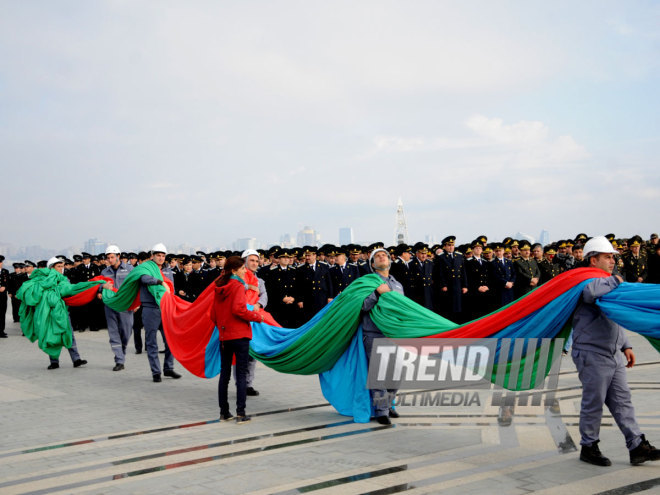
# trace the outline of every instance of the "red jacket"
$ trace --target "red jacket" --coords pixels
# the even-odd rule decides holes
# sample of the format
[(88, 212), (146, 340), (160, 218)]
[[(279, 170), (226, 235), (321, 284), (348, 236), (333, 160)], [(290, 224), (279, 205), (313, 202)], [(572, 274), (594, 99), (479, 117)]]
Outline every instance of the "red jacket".
[(246, 289), (240, 281), (231, 278), (226, 285), (219, 287), (215, 287), (215, 299), (211, 314), (212, 319), (219, 330), (221, 341), (243, 338), (252, 338), (252, 333), (249, 321), (262, 322), (263, 318), (261, 314), (247, 309)]

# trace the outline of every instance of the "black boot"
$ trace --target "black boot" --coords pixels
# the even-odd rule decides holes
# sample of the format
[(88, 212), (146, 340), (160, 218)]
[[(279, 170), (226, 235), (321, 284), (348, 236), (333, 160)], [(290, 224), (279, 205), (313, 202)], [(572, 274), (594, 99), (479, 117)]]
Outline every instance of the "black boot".
[(602, 455), (598, 446), (599, 441), (595, 441), (590, 445), (582, 445), (580, 456), (580, 460), (594, 465), (601, 466), (611, 466), (611, 461), (607, 458)]
[(630, 463), (633, 465), (637, 465), (641, 464), (646, 461), (651, 461), (660, 460), (660, 451), (653, 446), (646, 440), (645, 435), (641, 435), (641, 443), (635, 448), (630, 451)]

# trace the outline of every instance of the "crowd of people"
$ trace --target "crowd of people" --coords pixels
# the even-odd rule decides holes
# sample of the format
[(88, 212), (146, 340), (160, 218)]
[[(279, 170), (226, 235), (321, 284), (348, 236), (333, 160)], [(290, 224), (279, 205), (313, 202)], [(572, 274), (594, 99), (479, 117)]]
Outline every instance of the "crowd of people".
[[(611, 275), (586, 285), (574, 318), (575, 337), (572, 354), (584, 389), (580, 416), (581, 460), (598, 465), (611, 465), (598, 448), (603, 405), (607, 405), (625, 436), (632, 465), (660, 458), (660, 451), (651, 446), (637, 425), (623, 368), (634, 366), (635, 358), (622, 327), (605, 317), (595, 303), (597, 298), (617, 287), (621, 282), (660, 283), (660, 244), (655, 233), (646, 242), (638, 234), (628, 239), (617, 239), (614, 235), (592, 238), (580, 233), (576, 237), (544, 246), (510, 238), (490, 243), (484, 235), (457, 247), (454, 236), (448, 236), (438, 245), (430, 246), (421, 242), (386, 247), (382, 244), (286, 248), (275, 246), (266, 251), (196, 253), (192, 256), (169, 253), (163, 244), (156, 244), (149, 253), (127, 253), (112, 245), (96, 257), (86, 252), (72, 258), (54, 257), (47, 261), (16, 263), (12, 274), (2, 267), (4, 258), (0, 255), (0, 305), (6, 314), (8, 295), (11, 299), (14, 321), (18, 321), (21, 288), (36, 267), (53, 268), (72, 283), (88, 281), (101, 274), (108, 281), (98, 287), (98, 299), (82, 308), (70, 308), (71, 327), (78, 331), (107, 329), (115, 361), (114, 371), (124, 370), (125, 354), (132, 332), (137, 353), (142, 352), (141, 328), (145, 327), (145, 343), (154, 382), (162, 381), (156, 334), (160, 331), (165, 345), (164, 375), (176, 379), (181, 376), (173, 370), (173, 359), (163, 333), (160, 310), (151, 287), (160, 286), (169, 291), (165, 278), (172, 282), (175, 296), (192, 302), (213, 283), (216, 299), (210, 316), (218, 329), (222, 362), (218, 396), (221, 420), (233, 419), (226, 396), (233, 362), (237, 389), (236, 421), (242, 425), (250, 420), (245, 411), (247, 395), (259, 395), (252, 385), (255, 365), (248, 352), (252, 334), (249, 322), (263, 322), (265, 308), (284, 328), (295, 328), (307, 321), (357, 279), (372, 272), (380, 277), (382, 284), (362, 303), (363, 342), (368, 357), (375, 338), (384, 337), (369, 315), (382, 293), (396, 291), (457, 324), (478, 318), (514, 301), (567, 270), (583, 267), (600, 268)], [(140, 275), (140, 308), (136, 311), (115, 311), (101, 302), (101, 290), (120, 287), (135, 265), (152, 261), (156, 275)], [(399, 414), (381, 398), (395, 394), (395, 390), (371, 390), (377, 422), (386, 425)], [(69, 352), (75, 368), (86, 364), (79, 354), (74, 340)], [(49, 369), (58, 369), (59, 361), (51, 355)], [(2, 337), (6, 337), (2, 318)]]

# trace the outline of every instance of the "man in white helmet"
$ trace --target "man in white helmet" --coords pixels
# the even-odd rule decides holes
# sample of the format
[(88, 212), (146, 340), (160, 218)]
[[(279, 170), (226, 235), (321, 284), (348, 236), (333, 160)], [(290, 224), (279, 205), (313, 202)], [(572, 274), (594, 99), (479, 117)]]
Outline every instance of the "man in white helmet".
[[(603, 404), (607, 406), (625, 437), (631, 464), (637, 465), (649, 460), (660, 460), (660, 451), (652, 446), (641, 432), (636, 420), (626, 376), (625, 367), (631, 368), (635, 363), (635, 357), (625, 333), (625, 329), (607, 317), (596, 304), (597, 299), (612, 291), (624, 280), (618, 275), (595, 279), (585, 286), (574, 315), (572, 356), (583, 388), (581, 404), (579, 428), (581, 436), (581, 449), (580, 460), (600, 466), (611, 466), (610, 460), (602, 455), (598, 446)], [(616, 264), (614, 256), (617, 252), (609, 241), (603, 235), (590, 239), (584, 246), (585, 257), (590, 268), (599, 268), (611, 274)]]
[[(378, 328), (370, 317), (370, 312), (376, 305), (380, 296), (386, 292), (395, 291), (404, 294), (403, 286), (390, 273), (391, 259), (388, 251), (382, 248), (378, 248), (373, 251), (370, 257), (369, 264), (370, 269), (382, 279), (382, 283), (364, 301), (362, 307), (362, 314), (363, 342), (367, 359), (370, 360), (374, 338), (385, 338), (384, 334)], [(370, 393), (375, 412), (374, 415), (379, 424), (386, 425), (391, 424), (390, 418), (395, 418), (399, 417), (398, 413), (391, 408), (391, 403), (396, 393), (395, 389), (382, 390), (370, 389)]]
[[(249, 304), (256, 300), (253, 305), (255, 310), (266, 307), (268, 300), (265, 283), (256, 273), (259, 268), (259, 254), (256, 250), (248, 249), (243, 252), (241, 256), (246, 262), (245, 266), (247, 268), (245, 281), (248, 285), (247, 297)], [(253, 387), (256, 365), (256, 361), (253, 357), (249, 356), (248, 361), (248, 368), (246, 378), (246, 395), (251, 396), (258, 396), (259, 392)], [(235, 365), (233, 365), (233, 375), (236, 381), (237, 376)]]
[[(164, 280), (144, 274), (140, 278), (140, 298), (142, 309), (142, 318), (145, 330), (145, 345), (152, 374), (153, 381), (157, 383), (161, 382), (161, 370), (158, 352), (157, 335), (160, 330), (165, 347), (165, 355), (163, 367), (163, 374), (174, 379), (178, 379), (182, 376), (173, 370), (174, 359), (165, 338), (162, 328), (161, 310), (158, 304), (147, 287), (154, 285), (163, 285), (169, 293), (169, 289)], [(161, 243), (154, 245), (151, 252), (152, 256), (151, 260), (160, 268), (163, 276), (173, 281), (172, 271), (165, 262), (167, 248)]]
[[(132, 334), (133, 318), (133, 311), (128, 311), (118, 312), (105, 305), (104, 307), (110, 344), (115, 358), (115, 365), (112, 371), (119, 371), (124, 369), (125, 365), (125, 358), (126, 346)], [(133, 268), (131, 264), (121, 261), (120, 256), (121, 252), (118, 246), (114, 245), (109, 245), (105, 251), (107, 266), (100, 274), (113, 280), (113, 287), (119, 289), (127, 276)], [(98, 298), (102, 296), (100, 287)]]

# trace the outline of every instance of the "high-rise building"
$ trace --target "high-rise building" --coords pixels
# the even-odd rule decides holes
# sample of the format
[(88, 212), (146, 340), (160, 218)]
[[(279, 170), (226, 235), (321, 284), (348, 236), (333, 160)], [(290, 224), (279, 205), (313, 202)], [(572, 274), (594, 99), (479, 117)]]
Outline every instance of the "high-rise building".
[(282, 234), (284, 235), (280, 236), (279, 244), (281, 247), (288, 248), (294, 247), (293, 239), (291, 235), (289, 234)]
[(342, 245), (346, 245), (354, 243), (353, 233), (353, 229), (349, 227), (343, 227), (339, 229), (339, 244)]
[(534, 244), (536, 242), (535, 241), (534, 237), (528, 234), (520, 232), (517, 232), (514, 237), (515, 239), (520, 240), (527, 240), (530, 244)]
[(315, 246), (319, 243), (320, 239), (320, 234), (316, 232), (311, 226), (306, 226), (298, 232), (297, 237), (297, 246), (303, 246), (308, 245)]
[(250, 249), (257, 250), (257, 238), (241, 238), (236, 240), (233, 244), (233, 251), (244, 251)]
[(91, 254), (92, 255), (103, 253), (107, 247), (107, 243), (99, 240), (95, 238), (91, 238), (84, 244), (83, 251)]
[(544, 230), (542, 230), (538, 238), (538, 242), (544, 246), (550, 243), (550, 236), (548, 231)]
[(406, 221), (403, 209), (402, 199), (400, 197), (397, 203), (396, 218), (395, 237), (394, 241), (396, 245), (408, 243), (408, 233)]

